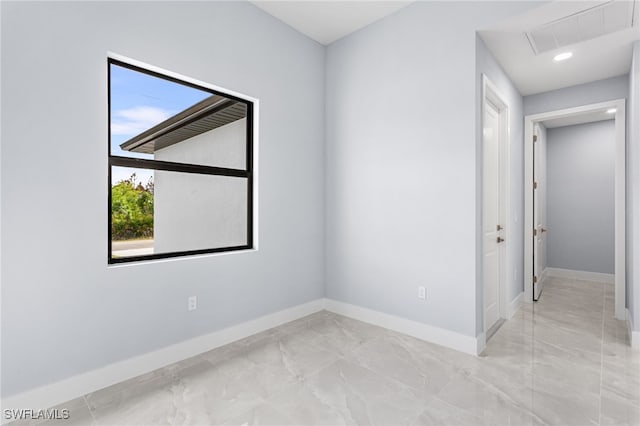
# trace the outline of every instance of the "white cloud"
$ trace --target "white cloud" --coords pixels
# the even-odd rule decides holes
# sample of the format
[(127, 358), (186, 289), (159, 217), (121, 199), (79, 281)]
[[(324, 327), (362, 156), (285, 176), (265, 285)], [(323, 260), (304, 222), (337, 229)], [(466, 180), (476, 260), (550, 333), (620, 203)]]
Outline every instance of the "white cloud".
[(160, 108), (148, 106), (137, 106), (132, 108), (115, 111), (112, 118), (111, 127), (111, 135), (122, 135), (135, 136), (145, 131), (174, 115), (174, 112)]

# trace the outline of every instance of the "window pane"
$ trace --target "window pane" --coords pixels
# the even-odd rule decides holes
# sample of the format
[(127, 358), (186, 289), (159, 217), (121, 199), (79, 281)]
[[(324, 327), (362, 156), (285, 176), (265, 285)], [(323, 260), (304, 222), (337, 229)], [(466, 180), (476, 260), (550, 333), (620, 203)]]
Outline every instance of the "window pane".
[(244, 246), (248, 244), (247, 226), (248, 178), (117, 167), (112, 167), (112, 257), (116, 258), (197, 250)]
[(146, 73), (111, 64), (110, 104), (111, 112), (111, 139), (110, 143), (111, 155), (159, 160), (238, 169), (246, 169), (247, 106), (243, 103), (205, 90), (201, 90)]

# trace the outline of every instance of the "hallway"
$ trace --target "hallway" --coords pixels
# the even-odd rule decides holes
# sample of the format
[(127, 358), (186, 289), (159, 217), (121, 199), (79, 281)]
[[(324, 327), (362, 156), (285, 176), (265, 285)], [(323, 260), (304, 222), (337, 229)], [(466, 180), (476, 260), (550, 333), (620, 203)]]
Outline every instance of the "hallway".
[(504, 324), (490, 341), (484, 353), (484, 361), (467, 369), (469, 374), (479, 378), (505, 398), (523, 407), (531, 408), (533, 413), (546, 423), (579, 425), (594, 424), (608, 425), (613, 424), (640, 425), (640, 354), (630, 349), (625, 322), (614, 320), (614, 286), (610, 284), (560, 278), (547, 278), (540, 301), (534, 304), (524, 304), (512, 319)]

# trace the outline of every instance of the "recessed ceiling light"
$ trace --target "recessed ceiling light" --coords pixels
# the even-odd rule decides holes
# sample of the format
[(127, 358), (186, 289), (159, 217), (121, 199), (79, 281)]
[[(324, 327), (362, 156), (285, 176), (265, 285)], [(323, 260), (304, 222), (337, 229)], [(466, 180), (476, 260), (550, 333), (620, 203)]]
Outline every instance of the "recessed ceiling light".
[(609, 109), (606, 111), (608, 114), (612, 114), (616, 113), (617, 109), (616, 108), (613, 108)]
[(557, 62), (563, 61), (572, 57), (574, 53), (570, 52), (564, 52), (555, 56), (553, 59)]

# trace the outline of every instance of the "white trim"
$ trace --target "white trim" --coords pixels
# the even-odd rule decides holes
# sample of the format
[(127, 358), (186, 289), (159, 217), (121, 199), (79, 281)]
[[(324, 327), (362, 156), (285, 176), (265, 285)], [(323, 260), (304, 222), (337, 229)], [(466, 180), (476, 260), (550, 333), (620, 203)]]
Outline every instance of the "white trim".
[(211, 89), (221, 93), (227, 94), (248, 100), (252, 102), (257, 102), (258, 99), (240, 92), (221, 87), (210, 83), (163, 68), (123, 55), (109, 51), (108, 50), (106, 56), (109, 58), (142, 68), (184, 81), (190, 83)]
[(512, 318), (521, 306), (523, 297), (525, 292), (521, 292), (509, 303), (506, 320), (507, 319), (508, 320)]
[[(510, 252), (512, 239), (511, 234), (511, 140), (510, 113), (510, 106), (498, 88), (489, 78), (486, 74), (482, 74), (482, 120), (484, 124), (484, 112), (485, 102), (489, 101), (500, 110), (501, 132), (504, 138), (503, 151), (503, 160), (501, 165), (502, 181), (500, 189), (500, 197), (503, 203), (501, 209), (504, 216), (503, 233), (505, 241), (502, 248), (504, 261), (500, 268), (499, 313), (500, 318), (507, 318), (509, 310), (508, 301), (509, 277), (513, 267)], [(484, 314), (484, 299), (481, 304), (484, 335), (487, 330)], [(485, 283), (481, 282), (483, 289)], [(482, 227), (478, 232), (482, 233)], [(482, 352), (478, 348), (477, 353)], [(480, 279), (483, 280), (483, 274)], [(484, 343), (481, 348), (484, 349)]]
[(534, 159), (533, 154), (533, 146), (534, 124), (533, 119), (529, 116), (525, 116), (524, 143), (524, 241), (524, 265), (523, 269), (524, 279), (524, 294), (526, 295), (523, 299), (523, 303), (533, 303), (533, 229), (534, 225), (533, 210), (533, 163)]
[(586, 271), (573, 270), (558, 268), (548, 267), (545, 271), (547, 272), (547, 276), (550, 277), (566, 278), (600, 282), (614, 284), (615, 280), (614, 274), (592, 272)]
[[(115, 363), (50, 384), (1, 399), (2, 409), (11, 408), (42, 409), (52, 407), (84, 395), (202, 353), (325, 309), (332, 312), (408, 335), (466, 353), (476, 355), (481, 353), (486, 344), (484, 332), (475, 338), (448, 330), (388, 314), (329, 299), (319, 299), (292, 307), (205, 335), (196, 337), (164, 348)], [(8, 421), (3, 418), (2, 425)], [(519, 295), (512, 304), (520, 298)]]
[(629, 309), (626, 309), (626, 321), (628, 334), (631, 345), (632, 348), (636, 350), (640, 350), (640, 331), (634, 331), (633, 320)]
[(616, 144), (615, 175), (615, 251), (615, 317), (620, 320), (625, 320), (625, 290), (626, 275), (625, 266), (626, 246), (625, 224), (626, 216), (625, 198), (626, 184), (625, 180), (626, 172), (626, 148), (625, 134), (626, 130), (625, 117), (625, 99), (611, 101), (554, 111), (526, 116), (525, 121), (524, 150), (525, 154), (524, 175), (524, 195), (525, 199), (524, 224), (524, 281), (525, 302), (531, 302), (533, 290), (533, 241), (533, 128), (534, 124), (548, 119), (574, 116), (593, 111), (611, 108), (616, 108), (615, 120)]
[(330, 299), (325, 299), (325, 309), (331, 312), (385, 328), (459, 351), (474, 355), (478, 355), (478, 338), (473, 337), (437, 327), (377, 311), (345, 303)]
[(482, 332), (481, 334), (477, 336), (476, 341), (476, 355), (480, 355), (484, 350), (486, 347), (486, 332)]
[(200, 336), (151, 352), (115, 363), (19, 394), (10, 396), (2, 400), (2, 408), (45, 409), (82, 396), (86, 394), (194, 356), (210, 350), (314, 313), (324, 309), (324, 299), (318, 299), (310, 302), (292, 307), (208, 334)]
[(615, 309), (615, 317), (621, 320), (625, 320), (626, 292), (626, 121), (625, 100), (616, 102), (616, 116), (615, 121), (616, 143), (615, 174), (615, 255), (614, 263)]

